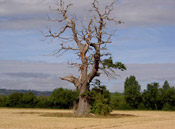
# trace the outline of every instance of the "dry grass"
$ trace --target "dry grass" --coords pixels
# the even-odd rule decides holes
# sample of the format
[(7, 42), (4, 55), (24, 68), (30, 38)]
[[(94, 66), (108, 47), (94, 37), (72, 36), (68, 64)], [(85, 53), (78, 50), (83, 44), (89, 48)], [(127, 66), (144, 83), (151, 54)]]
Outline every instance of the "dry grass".
[(34, 109), (6, 109), (0, 108), (0, 129), (174, 129), (175, 127), (175, 112), (150, 111), (114, 111), (110, 117), (96, 118), (98, 117), (80, 118), (74, 118), (72, 115), (72, 111), (70, 110), (56, 110)]

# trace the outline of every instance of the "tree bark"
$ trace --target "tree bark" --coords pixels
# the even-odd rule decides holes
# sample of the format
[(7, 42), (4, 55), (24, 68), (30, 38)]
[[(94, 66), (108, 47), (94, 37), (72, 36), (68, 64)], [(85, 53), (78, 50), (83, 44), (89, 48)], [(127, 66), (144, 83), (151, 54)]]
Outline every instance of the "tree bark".
[(89, 84), (85, 83), (85, 85), (84, 83), (79, 91), (80, 92), (79, 95), (79, 101), (77, 110), (76, 110), (74, 115), (78, 117), (81, 116), (81, 117), (84, 116), (82, 117), (87, 116), (89, 115), (89, 107), (90, 103), (89, 105), (89, 99), (88, 95), (82, 93), (85, 93), (89, 91)]

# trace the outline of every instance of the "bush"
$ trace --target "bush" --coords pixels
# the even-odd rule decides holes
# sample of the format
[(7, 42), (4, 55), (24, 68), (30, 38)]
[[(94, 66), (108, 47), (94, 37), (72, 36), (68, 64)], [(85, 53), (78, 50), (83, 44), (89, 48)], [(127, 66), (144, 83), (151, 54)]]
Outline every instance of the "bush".
[(28, 93), (24, 93), (22, 99), (22, 107), (31, 108), (35, 107), (35, 105), (37, 102), (36, 96), (31, 92), (26, 92)]
[(7, 97), (5, 95), (1, 95), (3, 96), (0, 96), (0, 107), (5, 107), (6, 105)]
[(51, 105), (48, 99), (48, 96), (38, 96), (37, 99), (37, 104), (34, 106), (37, 108), (51, 108), (51, 106), (49, 105)]
[(23, 94), (21, 93), (13, 93), (7, 97), (7, 101), (6, 106), (9, 107), (21, 107), (21, 105)]
[(118, 107), (115, 109), (120, 110), (132, 110), (133, 109), (126, 101), (122, 101)]
[(61, 88), (59, 88), (54, 90), (53, 91), (52, 93), (49, 97), (49, 101), (52, 107), (54, 108), (65, 109), (69, 109), (73, 107), (73, 102), (77, 100), (78, 96), (77, 92), (75, 91), (70, 90)]
[(167, 111), (175, 111), (175, 106), (170, 105), (169, 103), (165, 103), (162, 110)]
[(112, 110), (110, 103), (110, 94), (108, 90), (107, 90), (105, 86), (96, 86), (91, 90), (90, 95), (90, 104), (91, 104), (90, 108), (90, 112), (98, 115), (104, 115), (102, 116), (109, 115)]
[(123, 103), (125, 101), (124, 96), (123, 94), (116, 92), (112, 94), (111, 95), (111, 103), (110, 101), (112, 108), (113, 109), (117, 110), (120, 109), (121, 105), (121, 103)]
[(147, 109), (142, 101), (138, 106), (138, 109), (141, 110), (149, 110), (148, 107)]

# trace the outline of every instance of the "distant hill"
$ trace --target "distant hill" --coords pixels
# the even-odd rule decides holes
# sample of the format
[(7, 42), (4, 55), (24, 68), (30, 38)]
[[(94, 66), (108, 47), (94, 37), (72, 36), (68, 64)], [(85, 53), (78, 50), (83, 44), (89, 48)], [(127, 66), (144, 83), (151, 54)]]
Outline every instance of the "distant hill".
[(23, 93), (23, 94), (27, 92), (31, 92), (37, 96), (42, 96), (43, 95), (44, 96), (48, 96), (53, 92), (49, 91), (42, 91), (28, 90), (10, 90), (4, 89), (0, 89), (0, 95), (9, 95), (13, 93), (18, 92)]

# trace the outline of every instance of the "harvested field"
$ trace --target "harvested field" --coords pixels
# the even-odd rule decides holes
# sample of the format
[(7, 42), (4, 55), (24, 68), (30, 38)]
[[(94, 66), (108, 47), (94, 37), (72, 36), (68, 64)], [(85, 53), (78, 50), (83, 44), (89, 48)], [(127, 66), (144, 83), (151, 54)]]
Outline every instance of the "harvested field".
[(112, 112), (112, 115), (108, 117), (97, 117), (93, 116), (86, 118), (76, 118), (72, 116), (72, 111), (70, 110), (62, 110), (40, 109), (12, 109), (0, 108), (0, 129), (174, 129), (175, 127), (175, 112), (152, 111), (116, 111)]

